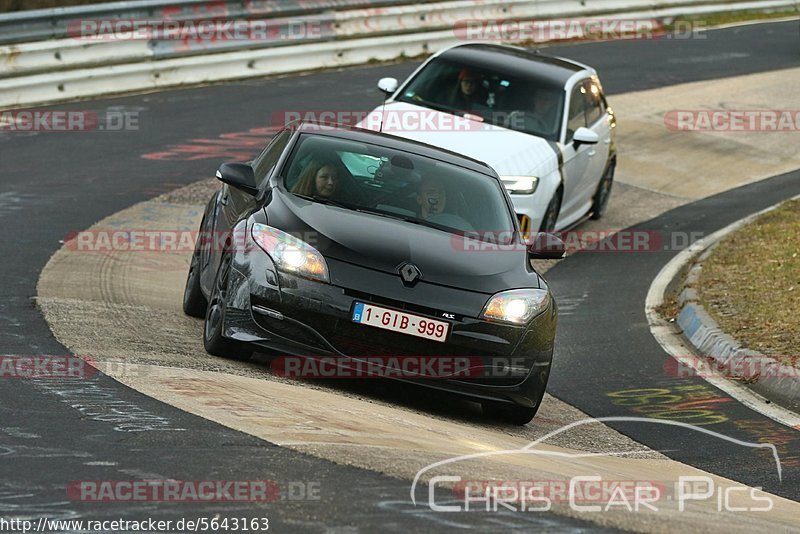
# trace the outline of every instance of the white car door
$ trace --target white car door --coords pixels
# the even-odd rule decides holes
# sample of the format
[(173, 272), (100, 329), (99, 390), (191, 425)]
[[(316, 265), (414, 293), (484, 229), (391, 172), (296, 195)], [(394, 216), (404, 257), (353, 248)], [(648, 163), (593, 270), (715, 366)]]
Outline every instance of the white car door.
[(564, 178), (564, 191), (559, 218), (558, 228), (560, 228), (571, 224), (581, 216), (580, 210), (584, 201), (586, 184), (592, 158), (596, 154), (595, 147), (590, 145), (580, 145), (576, 148), (572, 140), (574, 133), (578, 128), (586, 126), (586, 88), (582, 83), (575, 86), (566, 105), (567, 113), (567, 126), (563, 154)]
[(585, 81), (587, 103), (586, 107), (588, 128), (598, 135), (599, 142), (590, 149), (590, 160), (588, 170), (586, 174), (586, 185), (583, 196), (582, 204), (592, 201), (608, 160), (611, 138), (611, 118), (607, 108), (600, 84), (595, 79)]

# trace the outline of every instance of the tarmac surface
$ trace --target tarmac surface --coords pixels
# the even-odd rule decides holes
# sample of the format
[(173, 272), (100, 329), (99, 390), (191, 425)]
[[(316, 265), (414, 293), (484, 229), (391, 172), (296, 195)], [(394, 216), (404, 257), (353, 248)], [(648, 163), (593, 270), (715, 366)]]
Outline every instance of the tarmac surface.
[[(270, 479), (283, 488), (319, 483), (322, 497), (262, 506), (274, 524), (312, 531), (378, 527), (389, 529), (453, 527), (470, 528), (585, 528), (588, 523), (554, 514), (480, 514), (446, 520), (424, 507), (411, 508), (404, 469), (385, 475), (343, 464), (342, 454), (329, 461), (313, 449), (280, 447), (200, 417), (185, 413), (99, 374), (79, 387), (52, 381), (7, 380), (1, 391), (0, 442), (8, 461), (3, 463), (0, 511), (4, 516), (101, 518), (118, 516), (176, 517), (217, 513), (255, 515), (261, 512), (249, 504), (199, 505), (153, 503), (97, 504), (70, 501), (64, 488), (72, 480), (165, 479)], [(83, 109), (139, 111), (140, 131), (57, 134), (0, 134), (4, 159), (0, 215), (8, 236), (0, 245), (7, 259), (0, 277), (4, 293), (0, 308), (0, 346), (5, 354), (66, 354), (70, 352), (53, 337), (34, 302), (39, 274), (68, 233), (81, 230), (132, 205), (210, 175), (220, 160), (248, 159), (266, 140), (265, 124), (289, 109), (368, 109), (377, 99), (373, 82), (384, 75), (404, 76), (415, 64), (404, 63), (127, 97), (69, 106)], [(681, 462), (798, 500), (798, 432), (769, 422), (699, 381), (677, 382), (663, 372), (666, 356), (648, 332), (643, 299), (653, 277), (675, 250), (631, 255), (579, 253), (547, 272), (563, 310), (551, 394), (593, 416), (636, 415), (638, 405), (678, 404), (660, 413), (709, 412), (720, 432), (751, 441), (767, 438), (782, 443), (786, 467), (780, 484), (768, 459), (715, 440), (656, 426), (611, 424), (624, 434)], [(556, 48), (557, 52), (596, 66), (623, 125), (626, 113), (649, 108), (648, 94), (622, 95), (622, 91), (659, 91), (662, 86), (700, 82), (711, 93), (741, 84), (773, 87), (797, 71), (773, 72), (799, 66), (796, 23), (775, 23), (711, 31), (704, 40), (601, 43)], [(159, 330), (130, 330), (133, 336), (108, 339), (97, 326), (112, 322), (125, 329), (125, 318), (146, 312), (151, 297), (118, 279), (118, 263), (108, 260), (94, 276), (101, 296), (119, 296), (113, 285), (126, 286), (125, 301), (95, 306), (94, 317), (72, 313), (65, 300), (94, 300), (81, 293), (69, 295), (69, 281), (62, 279), (41, 301), (43, 308), (61, 320), (62, 332), (79, 332), (84, 346), (66, 343), (70, 350), (101, 346), (109, 359), (133, 352), (142, 364), (164, 364), (159, 353), (183, 343), (186, 329), (200, 335), (195, 322), (174, 315), (174, 302), (163, 292), (165, 325), (174, 337), (158, 338)], [(695, 199), (766, 176), (733, 170), (708, 191), (685, 186), (678, 193), (670, 180), (642, 184), (639, 162), (648, 160), (664, 140), (620, 127), (620, 145), (637, 147), (636, 139), (649, 139), (651, 149), (643, 159), (632, 148), (627, 171), (622, 148), (618, 186), (608, 219), (585, 228), (620, 229)], [(799, 191), (800, 182), (793, 173), (679, 207), (637, 227), (654, 232), (708, 232)], [(444, 427), (452, 419), (488, 440), (537, 436), (537, 431), (492, 427), (468, 406), (448, 402), (432, 407), (399, 391), (376, 392), (360, 384), (339, 394), (385, 405), (399, 404), (405, 418), (424, 426), (412, 413), (419, 411)], [(559, 444), (578, 450), (619, 447), (631, 451), (642, 447), (606, 428)], [(551, 397), (539, 415), (554, 426), (579, 419), (582, 414)], [(231, 373), (226, 361), (214, 365), (199, 356), (200, 364), (183, 366), (207, 373), (237, 374), (243, 379), (264, 373), (263, 366)], [(114, 422), (122, 409), (131, 420), (150, 424), (141, 432), (120, 431)], [(189, 226), (196, 203), (178, 200), (162, 210), (174, 209)], [(792, 155), (775, 150), (770, 162), (777, 169), (792, 165)], [(129, 379), (145, 392), (157, 381), (144, 372)], [(144, 212), (128, 223), (160, 222), (162, 213)], [(720, 149), (715, 158), (733, 163), (739, 155)], [(727, 77), (764, 75), (724, 85)], [(703, 171), (718, 178), (725, 165)], [(326, 393), (330, 386), (310, 386), (306, 390)], [(658, 521), (637, 525), (657, 531)], [(386, 457), (376, 453), (370, 460), (378, 465)], [(196, 354), (196, 346), (183, 346), (183, 353)], [(659, 455), (649, 452), (650, 462), (664, 462)], [(88, 273), (68, 269), (68, 277)], [(626, 106), (626, 99), (645, 107)], [(772, 139), (764, 145), (785, 145)]]

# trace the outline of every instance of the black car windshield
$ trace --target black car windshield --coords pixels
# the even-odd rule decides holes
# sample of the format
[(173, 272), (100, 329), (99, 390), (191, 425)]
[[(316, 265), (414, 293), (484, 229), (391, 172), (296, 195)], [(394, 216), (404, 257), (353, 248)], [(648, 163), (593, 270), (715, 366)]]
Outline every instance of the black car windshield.
[(524, 77), (507, 75), (499, 71), (476, 67), (443, 58), (436, 58), (425, 66), (402, 92), (397, 100), (458, 115), (469, 115), (494, 125), (527, 133), (555, 141), (559, 140), (565, 96), (563, 88), (543, 79), (537, 79), (534, 72)]
[(450, 163), (413, 153), (389, 148), (375, 144), (359, 142), (323, 135), (304, 133), (300, 138), (282, 172), (284, 186), (289, 192), (311, 201), (403, 220), (411, 224), (419, 224), (456, 234), (468, 234), (483, 240), (507, 243), (513, 239), (514, 228), (508, 205), (497, 180), (489, 176)]

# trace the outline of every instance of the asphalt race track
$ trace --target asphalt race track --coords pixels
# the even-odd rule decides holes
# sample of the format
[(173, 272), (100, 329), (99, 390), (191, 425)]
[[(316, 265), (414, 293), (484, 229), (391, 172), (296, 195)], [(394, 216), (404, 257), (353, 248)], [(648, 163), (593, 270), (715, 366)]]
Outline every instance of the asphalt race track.
[[(4, 380), (0, 395), (0, 516), (103, 519), (129, 516), (161, 518), (269, 515), (270, 524), (298, 531), (350, 532), (354, 524), (366, 531), (431, 530), (442, 527), (481, 529), (597, 529), (595, 525), (550, 514), (505, 515), (471, 514), (469, 519), (444, 519), (427, 509), (413, 508), (408, 500), (408, 481), (337, 464), (288, 450), (170, 407), (99, 374), (79, 385), (43, 380)], [(0, 315), (0, 352), (11, 355), (66, 354), (35, 307), (36, 283), (42, 268), (68, 235), (133, 204), (213, 174), (220, 160), (244, 160), (256, 153), (251, 134), (222, 140), (219, 134), (263, 128), (290, 110), (366, 110), (380, 100), (373, 83), (382, 76), (404, 77), (417, 63), (409, 62), (124, 97), (55, 107), (65, 109), (140, 111), (139, 131), (60, 133), (0, 133), (1, 170), (0, 219), (3, 228)], [(655, 394), (676, 394), (676, 381), (664, 370), (668, 357), (650, 334), (643, 303), (652, 279), (677, 251), (658, 250), (642, 254), (578, 253), (554, 267), (546, 275), (562, 308), (550, 393), (593, 416), (636, 415), (629, 404), (614, 403), (631, 390), (658, 390)], [(597, 67), (609, 95), (689, 82), (798, 67), (800, 59), (796, 21), (736, 27), (707, 33), (707, 39), (612, 42), (556, 47), (549, 50)], [(632, 438), (681, 462), (800, 501), (800, 442), (796, 433), (748, 409), (700, 379), (693, 380), (695, 398), (684, 392), (689, 406), (725, 419), (715, 430), (750, 442), (764, 435), (787, 435), (783, 481), (778, 481), (772, 463), (748, 450), (702, 435), (638, 423), (611, 425)], [(318, 481), (323, 489), (320, 500), (299, 499), (260, 509), (247, 503), (189, 505), (185, 503), (94, 504), (67, 499), (64, 488), (72, 481), (133, 479), (273, 480), (283, 488), (300, 481)], [(800, 193), (800, 171), (763, 181), (679, 207), (633, 229), (657, 232), (700, 232), (706, 235), (746, 215)], [(105, 418), (122, 406), (148, 431), (120, 432)]]
[[(715, 431), (745, 441), (754, 442), (766, 435), (794, 435), (781, 455), (784, 469), (782, 483), (770, 458), (756, 456), (753, 450), (694, 431), (637, 423), (610, 424), (620, 431), (676, 460), (756, 486), (794, 500), (800, 500), (800, 447), (795, 432), (748, 409), (700, 378), (679, 377), (669, 371), (674, 360), (666, 354), (651, 333), (643, 304), (651, 282), (674, 254), (666, 237), (660, 250), (639, 253), (579, 252), (573, 261), (563, 261), (546, 274), (559, 301), (570, 303), (570, 309), (561, 313), (554, 375), (549, 385), (552, 394), (595, 417), (643, 415), (636, 404), (619, 405), (627, 395), (618, 392), (644, 389), (643, 396), (680, 395), (687, 405), (681, 409), (703, 411), (683, 420), (700, 426), (719, 420), (713, 427)], [(680, 207), (630, 229), (665, 236), (683, 234), (707, 235), (741, 218), (800, 193), (800, 175), (798, 171), (739, 188)]]

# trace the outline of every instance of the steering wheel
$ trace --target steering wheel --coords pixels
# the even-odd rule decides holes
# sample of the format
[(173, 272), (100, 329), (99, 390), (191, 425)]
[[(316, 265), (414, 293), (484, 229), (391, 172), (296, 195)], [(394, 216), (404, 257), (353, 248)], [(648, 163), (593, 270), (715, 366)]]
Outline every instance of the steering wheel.
[(510, 127), (518, 121), (522, 121), (523, 130), (531, 130), (540, 132), (544, 132), (548, 130), (548, 125), (539, 117), (534, 113), (521, 110), (515, 110), (510, 113), (509, 114), (506, 125), (510, 129), (518, 129)]

